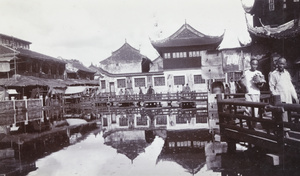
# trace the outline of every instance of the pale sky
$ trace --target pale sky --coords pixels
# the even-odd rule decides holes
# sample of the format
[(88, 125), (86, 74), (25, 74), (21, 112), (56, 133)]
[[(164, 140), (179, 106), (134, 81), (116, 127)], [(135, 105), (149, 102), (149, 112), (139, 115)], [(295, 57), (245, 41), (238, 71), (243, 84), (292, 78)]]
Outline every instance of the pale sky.
[(152, 61), (159, 55), (152, 46), (149, 37), (153, 40), (162, 39), (171, 35), (175, 32), (186, 22), (199, 31), (208, 35), (220, 35), (226, 30), (225, 37), (220, 48), (229, 48), (239, 46), (238, 37), (242, 42), (247, 43), (251, 41), (246, 27), (244, 11), (240, 0), (25, 0), (0, 0), (0, 33), (32, 42), (31, 46), (31, 50), (54, 57), (61, 57), (67, 59), (77, 59), (87, 66), (92, 63), (98, 65), (100, 61), (105, 59), (111, 56), (111, 52), (120, 48), (126, 41), (135, 48), (140, 50), (142, 54), (148, 56)]

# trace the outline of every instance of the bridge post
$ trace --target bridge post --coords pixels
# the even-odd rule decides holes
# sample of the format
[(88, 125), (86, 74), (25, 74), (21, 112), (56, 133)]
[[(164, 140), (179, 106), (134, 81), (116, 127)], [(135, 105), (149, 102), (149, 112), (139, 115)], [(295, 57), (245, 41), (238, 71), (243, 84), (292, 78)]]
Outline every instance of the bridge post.
[[(222, 94), (218, 94), (216, 95), (217, 103), (218, 113), (221, 114), (219, 113), (223, 111), (223, 107), (221, 103), (220, 105), (218, 102), (218, 100), (222, 100)], [(224, 123), (224, 118), (219, 116), (219, 124)], [(221, 131), (221, 126), (220, 129)]]
[(271, 103), (270, 104), (274, 106), (278, 105), (282, 102), (281, 101), (280, 95), (272, 95), (271, 98)]
[[(283, 148), (284, 146), (284, 139), (285, 135), (284, 126), (284, 115), (285, 111), (281, 103), (280, 95), (273, 95), (272, 97), (271, 95), (271, 100), (270, 104), (272, 105), (271, 108), (269, 108), (272, 112), (272, 114), (276, 122), (275, 132), (277, 137), (277, 142), (280, 148)], [(282, 150), (283, 152), (285, 151), (283, 150)]]

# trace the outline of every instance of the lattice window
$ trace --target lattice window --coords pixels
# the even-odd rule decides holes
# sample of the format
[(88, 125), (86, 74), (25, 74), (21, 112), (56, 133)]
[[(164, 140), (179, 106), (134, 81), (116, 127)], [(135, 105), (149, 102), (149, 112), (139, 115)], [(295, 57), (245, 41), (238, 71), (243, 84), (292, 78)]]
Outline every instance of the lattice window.
[(173, 53), (172, 54), (173, 58), (183, 58), (187, 57), (187, 53), (185, 52), (175, 52)]
[(202, 78), (202, 75), (194, 75), (194, 84), (204, 84), (205, 83), (205, 79)]
[(117, 87), (120, 88), (125, 88), (126, 86), (126, 84), (125, 79), (117, 79)]
[(200, 51), (190, 51), (189, 53), (189, 57), (200, 57)]
[(171, 53), (164, 53), (164, 58), (166, 59), (171, 58)]
[(269, 11), (274, 11), (275, 9), (275, 5), (274, 0), (269, 0)]
[(154, 77), (154, 86), (165, 86), (165, 77)]
[(174, 76), (174, 85), (180, 85), (185, 84), (185, 77), (183, 76)]
[(101, 89), (105, 89), (106, 87), (105, 80), (101, 80), (100, 85), (101, 83)]
[(135, 86), (136, 87), (145, 87), (146, 85), (146, 83), (145, 78), (134, 78)]

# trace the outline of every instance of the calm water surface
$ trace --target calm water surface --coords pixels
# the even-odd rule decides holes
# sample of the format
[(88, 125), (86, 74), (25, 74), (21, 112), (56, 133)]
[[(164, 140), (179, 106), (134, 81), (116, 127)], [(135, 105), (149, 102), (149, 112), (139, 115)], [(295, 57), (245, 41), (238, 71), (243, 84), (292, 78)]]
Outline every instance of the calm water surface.
[[(155, 117), (156, 121), (151, 121), (151, 114), (146, 115), (118, 112), (113, 114), (110, 110), (109, 114), (104, 114), (100, 116), (88, 114), (80, 114), (70, 110), (71, 114), (63, 114), (56, 112), (39, 113), (20, 115), (12, 117), (18, 122), (12, 122), (10, 129), (16, 131), (8, 136), (2, 133), (0, 134), (1, 143), (0, 174), (15, 175), (44, 176), (66, 176), (70, 175), (95, 176), (101, 175), (108, 176), (170, 175), (174, 176), (181, 175), (216, 175), (220, 176), (257, 175), (298, 175), (298, 166), (291, 169), (274, 166), (262, 155), (239, 146), (236, 154), (226, 154), (227, 147), (225, 143), (215, 142), (209, 130), (200, 128), (168, 130), (163, 126), (166, 122), (165, 116)], [(86, 121), (96, 121), (101, 122), (102, 126), (96, 126), (95, 123), (87, 125)], [(69, 124), (79, 123), (74, 127)], [(76, 119), (70, 119), (76, 115)], [(188, 119), (186, 115), (183, 120)], [(3, 124), (1, 128), (6, 128)], [(10, 141), (14, 141), (13, 145)]]
[[(31, 176), (38, 175), (121, 175), (127, 176), (140, 175), (192, 175), (193, 169), (197, 170), (196, 175), (221, 175), (221, 173), (215, 172), (207, 168), (206, 161), (203, 157), (198, 158), (192, 157), (186, 153), (181, 153), (180, 158), (176, 158), (178, 154), (174, 153), (170, 154), (164, 154), (167, 156), (160, 156), (165, 142), (162, 137), (156, 136), (150, 144), (145, 143), (144, 146), (142, 140), (137, 139), (127, 144), (127, 147), (133, 146), (137, 147), (137, 144), (132, 143), (140, 143), (140, 147), (145, 146), (144, 150), (141, 150), (137, 157), (133, 156), (132, 151), (138, 153), (138, 149), (133, 150), (128, 148), (128, 153), (122, 153), (127, 148), (121, 145), (127, 142), (123, 141), (124, 143), (117, 142), (119, 146), (119, 150), (106, 144), (107, 142), (103, 136), (103, 132), (98, 132), (93, 134), (88, 135), (86, 139), (74, 145), (65, 148), (46, 157), (36, 161), (37, 170), (27, 174)], [(119, 135), (125, 138), (136, 138), (136, 136), (124, 136), (124, 133), (119, 133)], [(193, 163), (195, 163), (194, 168), (184, 168)], [(137, 136), (142, 134), (141, 131), (137, 131)], [(177, 163), (176, 161), (182, 159), (182, 163)], [(195, 155), (200, 155), (196, 153)]]

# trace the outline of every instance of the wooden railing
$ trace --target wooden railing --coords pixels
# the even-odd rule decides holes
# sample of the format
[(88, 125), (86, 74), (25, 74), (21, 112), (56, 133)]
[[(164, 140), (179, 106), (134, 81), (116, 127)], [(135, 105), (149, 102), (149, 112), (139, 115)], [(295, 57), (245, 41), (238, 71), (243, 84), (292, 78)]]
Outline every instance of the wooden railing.
[(36, 109), (42, 109), (43, 107), (43, 100), (41, 96), (39, 99), (28, 99), (25, 97), (22, 99), (20, 99), (16, 100), (16, 99), (0, 101), (0, 113), (6, 113), (20, 111), (24, 111)]
[(167, 101), (190, 100), (207, 100), (208, 94), (207, 96), (207, 92), (191, 92), (187, 93), (165, 93), (145, 94), (136, 94), (122, 95), (118, 95), (112, 94), (114, 95), (106, 94), (105, 93), (99, 96), (94, 97), (95, 100), (102, 101), (138, 101), (157, 100)]
[[(228, 150), (231, 151), (235, 150), (235, 143), (241, 143), (246, 145), (250, 148), (254, 146), (264, 150), (273, 152), (287, 156), (299, 156), (300, 150), (300, 124), (299, 120), (300, 116), (300, 105), (292, 104), (285, 104), (279, 103), (280, 99), (279, 96), (275, 96), (263, 99), (264, 102), (247, 102), (241, 98), (235, 99), (222, 99), (219, 94), (217, 99), (218, 108), (220, 131), (221, 138), (225, 141), (227, 141), (229, 146)], [(257, 109), (258, 115), (255, 114), (255, 109)], [(283, 120), (285, 116), (287, 116), (287, 120)], [(251, 114), (247, 113), (249, 108)]]

